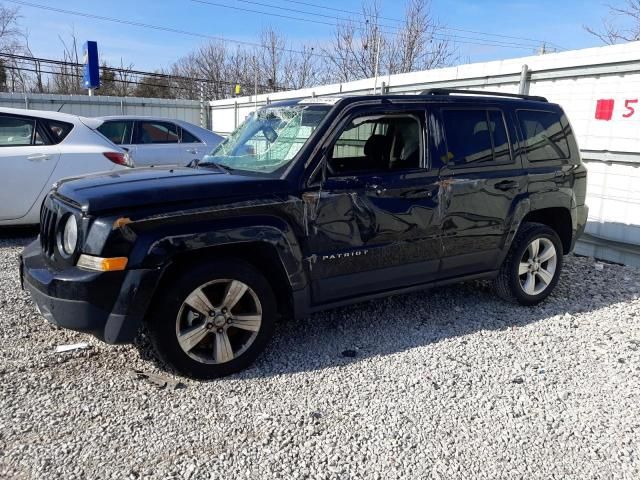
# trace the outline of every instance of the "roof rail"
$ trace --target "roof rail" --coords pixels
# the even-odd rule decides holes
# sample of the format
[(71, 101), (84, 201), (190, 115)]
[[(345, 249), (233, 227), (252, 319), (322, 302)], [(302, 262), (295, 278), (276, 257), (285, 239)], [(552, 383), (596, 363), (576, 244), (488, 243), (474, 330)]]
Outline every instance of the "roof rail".
[(533, 96), (521, 94), (515, 94), (489, 91), (467, 90), (456, 89), (438, 88), (424, 90), (419, 94), (424, 95), (440, 95), (461, 94), (504, 97), (521, 99), (541, 102), (548, 102), (547, 98), (540, 96)]

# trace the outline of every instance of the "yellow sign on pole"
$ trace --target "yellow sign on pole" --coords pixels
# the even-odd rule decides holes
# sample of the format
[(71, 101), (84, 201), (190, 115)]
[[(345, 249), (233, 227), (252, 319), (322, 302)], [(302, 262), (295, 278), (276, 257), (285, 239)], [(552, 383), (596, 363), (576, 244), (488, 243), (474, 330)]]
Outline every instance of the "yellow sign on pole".
[(235, 91), (234, 91), (236, 96), (240, 95), (241, 91), (241, 87), (240, 84), (236, 84), (235, 87)]

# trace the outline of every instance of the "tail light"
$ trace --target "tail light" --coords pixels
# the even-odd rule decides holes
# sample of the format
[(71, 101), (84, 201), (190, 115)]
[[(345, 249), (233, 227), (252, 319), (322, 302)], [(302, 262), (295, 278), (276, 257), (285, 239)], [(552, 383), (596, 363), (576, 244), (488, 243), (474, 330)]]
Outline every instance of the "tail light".
[(133, 166), (131, 159), (128, 153), (114, 152), (104, 152), (103, 155), (112, 162), (116, 164), (129, 167)]

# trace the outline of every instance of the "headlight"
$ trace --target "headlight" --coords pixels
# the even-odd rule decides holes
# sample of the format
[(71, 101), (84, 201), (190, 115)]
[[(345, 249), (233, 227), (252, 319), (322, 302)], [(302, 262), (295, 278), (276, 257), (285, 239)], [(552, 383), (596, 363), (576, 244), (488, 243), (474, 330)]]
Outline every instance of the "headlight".
[(65, 254), (71, 255), (75, 252), (77, 244), (78, 236), (78, 229), (77, 222), (75, 216), (70, 215), (66, 221), (63, 233), (62, 244), (63, 249)]

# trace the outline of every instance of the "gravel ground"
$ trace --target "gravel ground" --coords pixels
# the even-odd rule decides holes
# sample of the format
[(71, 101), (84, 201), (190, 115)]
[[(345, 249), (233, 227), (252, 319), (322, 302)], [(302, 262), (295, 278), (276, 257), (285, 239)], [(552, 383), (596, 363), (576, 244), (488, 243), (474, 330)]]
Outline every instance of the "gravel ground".
[[(19, 290), (16, 261), (26, 237), (0, 238), (0, 478), (72, 479), (77, 478), (174, 478), (209, 479), (224, 478), (431, 478), (490, 479), (511, 478), (640, 479), (640, 270), (612, 265), (596, 268), (594, 260), (569, 256), (557, 291), (546, 303), (534, 308), (514, 307), (495, 298), (487, 284), (478, 282), (386, 299), (318, 314), (303, 322), (282, 321), (268, 351), (252, 369), (230, 378), (208, 382), (178, 379), (156, 363), (143, 335), (136, 346), (109, 347), (86, 335), (55, 329), (36, 313), (27, 294)], [(147, 380), (132, 378), (131, 368), (155, 373), (183, 382), (182, 389), (159, 388)], [(56, 354), (54, 346), (85, 341), (92, 346), (88, 350)]]

